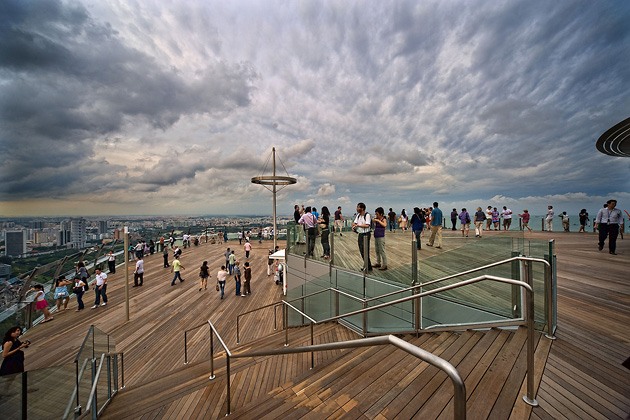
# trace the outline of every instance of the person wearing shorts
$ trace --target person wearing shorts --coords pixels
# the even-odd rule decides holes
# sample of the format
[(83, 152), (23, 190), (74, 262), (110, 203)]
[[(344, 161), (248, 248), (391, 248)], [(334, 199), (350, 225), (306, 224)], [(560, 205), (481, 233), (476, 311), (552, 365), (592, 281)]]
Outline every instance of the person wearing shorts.
[(341, 206), (340, 205), (336, 211), (335, 210), (334, 217), (334, 225), (335, 233), (338, 229), (341, 237), (342, 235), (343, 218), (341, 210)]

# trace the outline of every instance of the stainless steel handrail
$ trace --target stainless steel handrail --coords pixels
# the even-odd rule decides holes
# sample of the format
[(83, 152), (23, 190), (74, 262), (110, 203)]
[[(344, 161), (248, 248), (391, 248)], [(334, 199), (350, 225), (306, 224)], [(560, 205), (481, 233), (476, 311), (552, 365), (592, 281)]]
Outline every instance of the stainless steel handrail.
[[(458, 371), (447, 361), (433, 354), (392, 335), (339, 342), (306, 346), (288, 349), (247, 352), (232, 354), (221, 338), (213, 324), (208, 320), (212, 333), (216, 334), (226, 353), (227, 414), (231, 414), (230, 359), (300, 353), (364, 347), (391, 344), (424, 361), (444, 371), (449, 377), (453, 383), (454, 389), (454, 418), (466, 420), (466, 390), (464, 381)], [(210, 379), (215, 379), (213, 362)], [(214, 358), (212, 341), (211, 337), (211, 362)]]
[[(92, 414), (92, 418), (95, 420), (100, 412), (97, 412), (96, 407), (93, 407), (94, 397), (95, 397), (98, 384), (104, 363), (105, 357), (116, 357), (121, 354), (121, 362), (122, 360), (123, 352), (116, 352), (114, 353), (102, 353), (100, 360), (99, 367), (94, 378), (90, 394), (88, 400), (86, 404), (86, 409), (81, 415), (76, 418), (80, 420), (84, 418), (91, 412)], [(118, 389), (115, 389), (111, 396), (108, 396), (108, 402), (118, 391)], [(121, 389), (124, 388), (124, 373), (122, 379), (122, 384)], [(121, 370), (124, 370), (122, 363), (121, 364)]]
[(184, 335), (185, 359), (184, 365), (186, 365), (188, 364), (187, 343), (187, 333), (194, 330), (206, 325), (206, 323), (203, 323), (184, 331)]
[[(319, 294), (326, 292), (332, 291), (336, 293), (341, 294), (347, 297), (360, 302), (363, 303), (364, 299), (356, 297), (352, 295), (334, 288), (330, 287), (325, 289), (302, 296), (301, 297), (289, 300), (283, 300), (262, 306), (252, 310), (247, 311), (242, 313), (237, 316), (237, 344), (240, 344), (240, 318), (245, 315), (267, 308), (272, 307), (276, 307), (283, 304), (283, 302), (294, 302), (300, 300)], [(301, 311), (300, 311), (293, 307), (294, 309), (310, 319), (310, 317)], [(274, 330), (276, 330), (275, 323), (275, 317), (274, 320)], [(275, 314), (275, 308), (274, 309)]]
[(364, 301), (368, 302), (408, 291), (410, 291), (430, 285), (435, 283), (469, 274), (504, 264), (510, 262), (524, 260), (543, 263), (550, 267), (549, 262), (543, 259), (528, 257), (513, 257), (508, 259), (477, 268), (454, 274), (424, 283), (396, 291), (387, 293), (379, 296), (367, 299)]

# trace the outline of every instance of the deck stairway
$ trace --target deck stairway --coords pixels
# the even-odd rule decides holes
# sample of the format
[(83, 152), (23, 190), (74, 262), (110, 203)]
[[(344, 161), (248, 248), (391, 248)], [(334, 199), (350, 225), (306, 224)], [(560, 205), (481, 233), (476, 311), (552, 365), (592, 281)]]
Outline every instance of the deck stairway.
[[(310, 353), (233, 360), (231, 365), (232, 403), (231, 418), (247, 419), (262, 418), (302, 419), (349, 418), (407, 419), (412, 418), (453, 418), (453, 387), (447, 376), (439, 370), (392, 346), (374, 347), (315, 353), (315, 368), (309, 371)], [(468, 418), (527, 418), (531, 408), (519, 400), (524, 393), (526, 329), (520, 328), (515, 331), (500, 330), (430, 333), (419, 335), (405, 335), (401, 338), (448, 361), (456, 367), (466, 383)], [(215, 355), (215, 380), (209, 381), (209, 360), (199, 360), (157, 379), (151, 380), (120, 392), (103, 414), (102, 419), (136, 418), (157, 419), (222, 418), (227, 412), (225, 366), (225, 357)], [(317, 327), (314, 343), (327, 343), (358, 338), (355, 334), (334, 322)], [(285, 333), (279, 332), (232, 349), (236, 352), (283, 347)], [(309, 345), (310, 339), (309, 327), (291, 329), (291, 346)], [(551, 344), (549, 340), (537, 340), (535, 357), (540, 361), (546, 359)], [(540, 380), (543, 363), (536, 363), (536, 385)]]

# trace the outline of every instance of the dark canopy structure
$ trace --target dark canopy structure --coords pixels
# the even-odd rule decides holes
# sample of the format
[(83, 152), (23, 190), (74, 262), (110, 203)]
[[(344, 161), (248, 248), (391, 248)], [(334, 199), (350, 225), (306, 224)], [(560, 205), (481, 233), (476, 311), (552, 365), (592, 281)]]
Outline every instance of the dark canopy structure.
[(597, 141), (596, 146), (599, 151), (605, 154), (613, 156), (621, 156), (630, 157), (630, 117), (617, 124), (605, 132)]

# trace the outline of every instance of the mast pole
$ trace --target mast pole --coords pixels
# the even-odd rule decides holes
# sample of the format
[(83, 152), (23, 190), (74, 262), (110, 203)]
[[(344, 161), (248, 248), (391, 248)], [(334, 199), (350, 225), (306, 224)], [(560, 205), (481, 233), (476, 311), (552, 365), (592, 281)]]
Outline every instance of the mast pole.
[(276, 250), (277, 242), (278, 231), (277, 233), (276, 210), (276, 172), (275, 151), (275, 147), (272, 148), (273, 158), (273, 234), (274, 232), (273, 239), (274, 237), (273, 244), (273, 252), (277, 251)]

